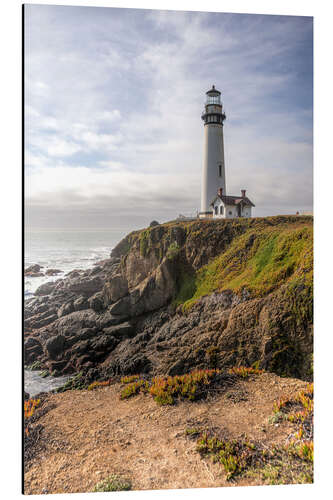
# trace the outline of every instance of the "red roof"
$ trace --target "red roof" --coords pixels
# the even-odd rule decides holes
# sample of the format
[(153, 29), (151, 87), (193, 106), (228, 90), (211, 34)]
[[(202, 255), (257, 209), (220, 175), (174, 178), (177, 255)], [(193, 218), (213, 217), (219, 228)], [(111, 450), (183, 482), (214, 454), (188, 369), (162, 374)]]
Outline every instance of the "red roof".
[(219, 196), (221, 195), (217, 195), (210, 204), (213, 205), (218, 197), (219, 198), (221, 199), (225, 205), (238, 205), (242, 203), (246, 206), (255, 206), (248, 197), (237, 196), (225, 195)]

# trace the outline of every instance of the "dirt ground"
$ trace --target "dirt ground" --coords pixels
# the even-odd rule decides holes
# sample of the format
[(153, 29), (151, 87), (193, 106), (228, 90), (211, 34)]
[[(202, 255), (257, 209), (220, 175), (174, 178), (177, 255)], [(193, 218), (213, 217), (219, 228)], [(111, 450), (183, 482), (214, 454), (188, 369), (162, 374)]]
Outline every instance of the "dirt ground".
[(240, 478), (236, 482), (228, 481), (221, 465), (209, 459), (202, 459), (196, 450), (196, 442), (188, 439), (185, 435), (186, 428), (198, 426), (222, 428), (229, 438), (238, 438), (245, 434), (250, 440), (259, 441), (264, 445), (283, 444), (295, 429), (291, 423), (269, 424), (268, 419), (273, 413), (273, 402), (283, 397), (291, 397), (306, 386), (305, 382), (295, 379), (282, 378), (270, 373), (264, 373), (246, 380), (240, 380), (226, 391), (201, 402), (180, 402), (173, 406), (158, 406), (150, 395), (141, 395), (120, 401), (120, 383), (90, 391), (73, 391), (48, 395), (46, 403), (52, 405), (50, 410), (37, 421), (44, 426), (41, 437), (44, 448), (27, 466), (25, 474), (25, 494), (90, 492), (97, 483), (111, 474), (119, 474), (131, 479), (133, 490), (195, 488), (259, 484), (258, 479)]

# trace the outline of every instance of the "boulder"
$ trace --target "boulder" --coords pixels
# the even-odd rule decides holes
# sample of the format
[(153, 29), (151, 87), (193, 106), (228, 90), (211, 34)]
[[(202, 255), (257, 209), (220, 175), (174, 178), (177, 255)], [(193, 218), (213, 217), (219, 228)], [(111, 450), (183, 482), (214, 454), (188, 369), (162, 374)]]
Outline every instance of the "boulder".
[(48, 339), (45, 345), (47, 351), (51, 359), (55, 359), (58, 355), (62, 353), (64, 348), (65, 342), (65, 336), (64, 336), (60, 334), (58, 335), (52, 336), (52, 337)]
[(68, 302), (63, 304), (58, 310), (57, 315), (59, 318), (66, 315), (70, 314), (70, 313), (74, 312), (74, 304), (72, 300)]
[(91, 277), (79, 277), (69, 281), (69, 283), (66, 283), (66, 289), (72, 292), (77, 293), (84, 294), (89, 297), (93, 295), (97, 292), (102, 290), (104, 283), (102, 278), (98, 275)]
[(84, 310), (89, 308), (89, 304), (87, 298), (83, 296), (81, 296), (75, 300), (74, 303), (74, 310), (77, 311)]
[(40, 272), (40, 271), (43, 266), (37, 265), (39, 264), (34, 264), (25, 269), (24, 273), (26, 276), (26, 273), (36, 273)]
[(45, 275), (50, 276), (54, 276), (59, 274), (63, 272), (64, 271), (62, 271), (58, 269), (47, 269), (45, 273)]
[(56, 284), (55, 282), (48, 282), (39, 286), (35, 292), (35, 295), (39, 296), (40, 295), (50, 295), (55, 288)]
[(28, 277), (32, 278), (37, 277), (42, 277), (45, 275), (41, 272), (25, 272), (25, 276)]
[(97, 312), (101, 312), (104, 308), (104, 299), (103, 294), (102, 292), (98, 292), (91, 297), (90, 297), (88, 301), (90, 308)]
[(117, 346), (119, 342), (114, 336), (110, 335), (104, 335), (100, 336), (91, 343), (91, 348), (94, 350), (98, 351), (102, 351), (106, 354), (108, 352), (109, 352)]
[(43, 354), (43, 349), (41, 344), (38, 339), (37, 339), (33, 337), (28, 337), (24, 343), (24, 361), (26, 365), (30, 364), (36, 360), (37, 358)]
[(103, 331), (106, 335), (110, 335), (119, 338), (125, 338), (131, 335), (135, 331), (135, 327), (130, 323), (126, 322), (115, 326), (107, 327), (109, 328), (104, 328)]

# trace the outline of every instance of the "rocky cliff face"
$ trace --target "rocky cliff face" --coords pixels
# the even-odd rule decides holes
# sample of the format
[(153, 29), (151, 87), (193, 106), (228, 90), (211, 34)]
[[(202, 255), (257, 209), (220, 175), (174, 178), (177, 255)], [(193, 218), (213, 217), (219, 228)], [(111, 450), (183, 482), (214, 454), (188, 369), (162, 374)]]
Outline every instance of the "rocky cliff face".
[(110, 258), (89, 271), (74, 271), (65, 278), (42, 286), (36, 291), (36, 296), (26, 302), (25, 325), (25, 362), (27, 366), (38, 359), (42, 366), (58, 374), (99, 368), (110, 373), (134, 373), (143, 372), (175, 374), (185, 372), (195, 367), (226, 367), (238, 364), (255, 364), (277, 373), (305, 378), (311, 378), (312, 350), (312, 217), (281, 217), (224, 221), (174, 222), (131, 233), (114, 248)]

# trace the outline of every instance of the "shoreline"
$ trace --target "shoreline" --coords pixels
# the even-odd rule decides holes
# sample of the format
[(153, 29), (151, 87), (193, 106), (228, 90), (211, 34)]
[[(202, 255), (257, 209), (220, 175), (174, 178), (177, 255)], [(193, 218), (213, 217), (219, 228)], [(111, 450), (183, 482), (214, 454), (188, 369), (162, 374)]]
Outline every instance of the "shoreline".
[(76, 374), (66, 376), (54, 377), (50, 375), (44, 377), (40, 375), (44, 374), (42, 370), (30, 370), (25, 367), (24, 370), (24, 391), (29, 394), (29, 397), (32, 398), (36, 396), (41, 393), (50, 393), (61, 387)]

